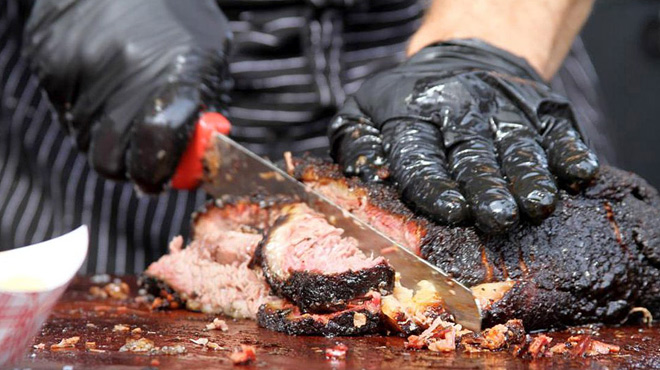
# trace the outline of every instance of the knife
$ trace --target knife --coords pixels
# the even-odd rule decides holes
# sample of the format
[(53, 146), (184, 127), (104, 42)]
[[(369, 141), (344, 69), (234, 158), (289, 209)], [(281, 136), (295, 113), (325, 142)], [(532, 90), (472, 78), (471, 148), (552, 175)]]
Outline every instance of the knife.
[(477, 332), (481, 331), (481, 312), (472, 291), (435, 266), (356, 217), (310, 187), (292, 177), (268, 161), (251, 152), (228, 137), (231, 125), (227, 119), (219, 113), (207, 112), (202, 115), (198, 121), (189, 146), (182, 156), (172, 180), (172, 187), (179, 189), (192, 189), (202, 183), (202, 188), (214, 197), (219, 198), (225, 195), (248, 195), (258, 193), (284, 195), (296, 198), (305, 203), (311, 208), (324, 215), (335, 226), (344, 230), (345, 234), (356, 239), (364, 255), (384, 256), (400, 275), (402, 286), (413, 287), (422, 279), (433, 283), (437, 291), (443, 299), (449, 312), (453, 314), (455, 321), (466, 328)]

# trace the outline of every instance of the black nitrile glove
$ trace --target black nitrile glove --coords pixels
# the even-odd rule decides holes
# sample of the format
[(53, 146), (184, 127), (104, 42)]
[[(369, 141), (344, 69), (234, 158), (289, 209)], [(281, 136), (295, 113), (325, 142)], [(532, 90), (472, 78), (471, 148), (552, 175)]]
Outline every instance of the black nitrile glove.
[(38, 0), (32, 10), (25, 33), (24, 49), (68, 132), (75, 137), (78, 147), (88, 153), (90, 165), (102, 175), (117, 179), (131, 178), (145, 192), (161, 191), (173, 173), (201, 110), (218, 110), (224, 107), (226, 92), (230, 87), (225, 59), (231, 36), (227, 20), (213, 0), (180, 1), (174, 0)]
[(543, 220), (554, 211), (558, 195), (555, 176), (567, 184), (582, 184), (594, 177), (598, 169), (597, 159), (581, 140), (570, 104), (551, 90), (525, 61), (479, 40), (457, 40), (427, 47), (393, 70), (382, 72), (366, 81), (354, 96), (348, 100), (330, 125), (331, 155), (341, 164), (348, 175), (358, 175), (365, 181), (381, 181), (387, 167), (403, 198), (417, 210), (443, 223), (460, 224), (472, 216), (480, 230), (491, 233), (507, 231), (520, 219), (520, 210), (532, 220)]

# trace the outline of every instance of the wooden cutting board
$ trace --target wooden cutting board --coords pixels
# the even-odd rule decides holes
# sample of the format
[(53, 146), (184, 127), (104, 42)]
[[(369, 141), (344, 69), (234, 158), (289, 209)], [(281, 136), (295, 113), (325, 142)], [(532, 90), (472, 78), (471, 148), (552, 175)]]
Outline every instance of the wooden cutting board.
[[(151, 312), (146, 305), (137, 303), (132, 299), (123, 301), (119, 300), (94, 298), (89, 294), (90, 278), (78, 278), (72, 284), (35, 340), (34, 345), (43, 343), (46, 349), (30, 349), (20, 368), (43, 369), (81, 368), (134, 369), (154, 368), (167, 369), (193, 369), (234, 368), (228, 356), (232, 349), (242, 344), (254, 345), (257, 349), (257, 362), (244, 368), (279, 369), (397, 369), (428, 368), (490, 369), (499, 368), (515, 369), (556, 367), (581, 369), (616, 368), (660, 368), (660, 327), (580, 328), (548, 334), (557, 342), (578, 331), (594, 331), (598, 340), (621, 346), (621, 354), (587, 358), (571, 359), (558, 357), (530, 360), (516, 358), (508, 353), (484, 353), (474, 354), (456, 353), (444, 354), (427, 351), (405, 351), (403, 338), (378, 336), (347, 338), (294, 337), (259, 328), (254, 321), (225, 319), (229, 327), (229, 332), (205, 330), (205, 326), (213, 320), (214, 316), (180, 310), (167, 312)], [(138, 336), (152, 340), (156, 347), (182, 345), (187, 349), (183, 355), (150, 355), (118, 351), (127, 339)], [(349, 348), (346, 361), (330, 361), (325, 358), (324, 350), (338, 343), (346, 344)], [(77, 335), (81, 339), (74, 349), (54, 351), (50, 350), (51, 345)], [(190, 341), (205, 338), (220, 345), (222, 349), (212, 350)], [(129, 331), (112, 331), (116, 324), (124, 324), (131, 330), (139, 327), (142, 333), (134, 334)], [(91, 352), (85, 349), (85, 342), (95, 342), (97, 349), (105, 352)], [(136, 290), (134, 277), (122, 279), (130, 284), (134, 295)]]

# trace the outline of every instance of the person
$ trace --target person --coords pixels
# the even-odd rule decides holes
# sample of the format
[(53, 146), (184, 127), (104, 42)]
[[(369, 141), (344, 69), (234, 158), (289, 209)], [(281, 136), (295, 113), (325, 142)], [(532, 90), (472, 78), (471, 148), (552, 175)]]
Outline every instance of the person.
[(40, 241), (84, 223), (91, 226), (91, 250), (83, 272), (135, 273), (164, 253), (170, 237), (187, 232), (188, 217), (207, 197), (201, 190), (180, 191), (169, 188), (169, 182), (201, 111), (217, 111), (228, 115), (233, 125), (231, 136), (256, 153), (278, 160), (283, 151), (332, 156), (349, 176), (359, 176), (365, 181), (390, 181), (410, 207), (442, 224), (474, 224), (486, 233), (503, 233), (520, 222), (538, 222), (554, 212), (559, 186), (579, 186), (589, 182), (598, 170), (598, 159), (583, 141), (588, 137), (603, 160), (610, 150), (601, 125), (593, 72), (577, 35), (588, 16), (594, 0), (433, 0), (246, 0), (242, 1), (112, 0), (38, 0), (34, 3), (9, 0), (0, 5), (0, 72), (2, 77), (0, 156), (0, 248), (6, 249)]

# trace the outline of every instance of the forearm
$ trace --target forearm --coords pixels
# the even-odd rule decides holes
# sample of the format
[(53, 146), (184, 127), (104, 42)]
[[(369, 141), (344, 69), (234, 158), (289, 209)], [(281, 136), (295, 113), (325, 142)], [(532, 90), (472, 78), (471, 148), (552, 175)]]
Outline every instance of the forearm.
[(463, 38), (478, 38), (526, 59), (546, 79), (550, 79), (558, 69), (569, 50), (573, 41), (585, 22), (591, 10), (594, 0), (433, 0), (421, 27), (410, 40), (407, 55), (412, 55), (425, 46), (440, 41)]

